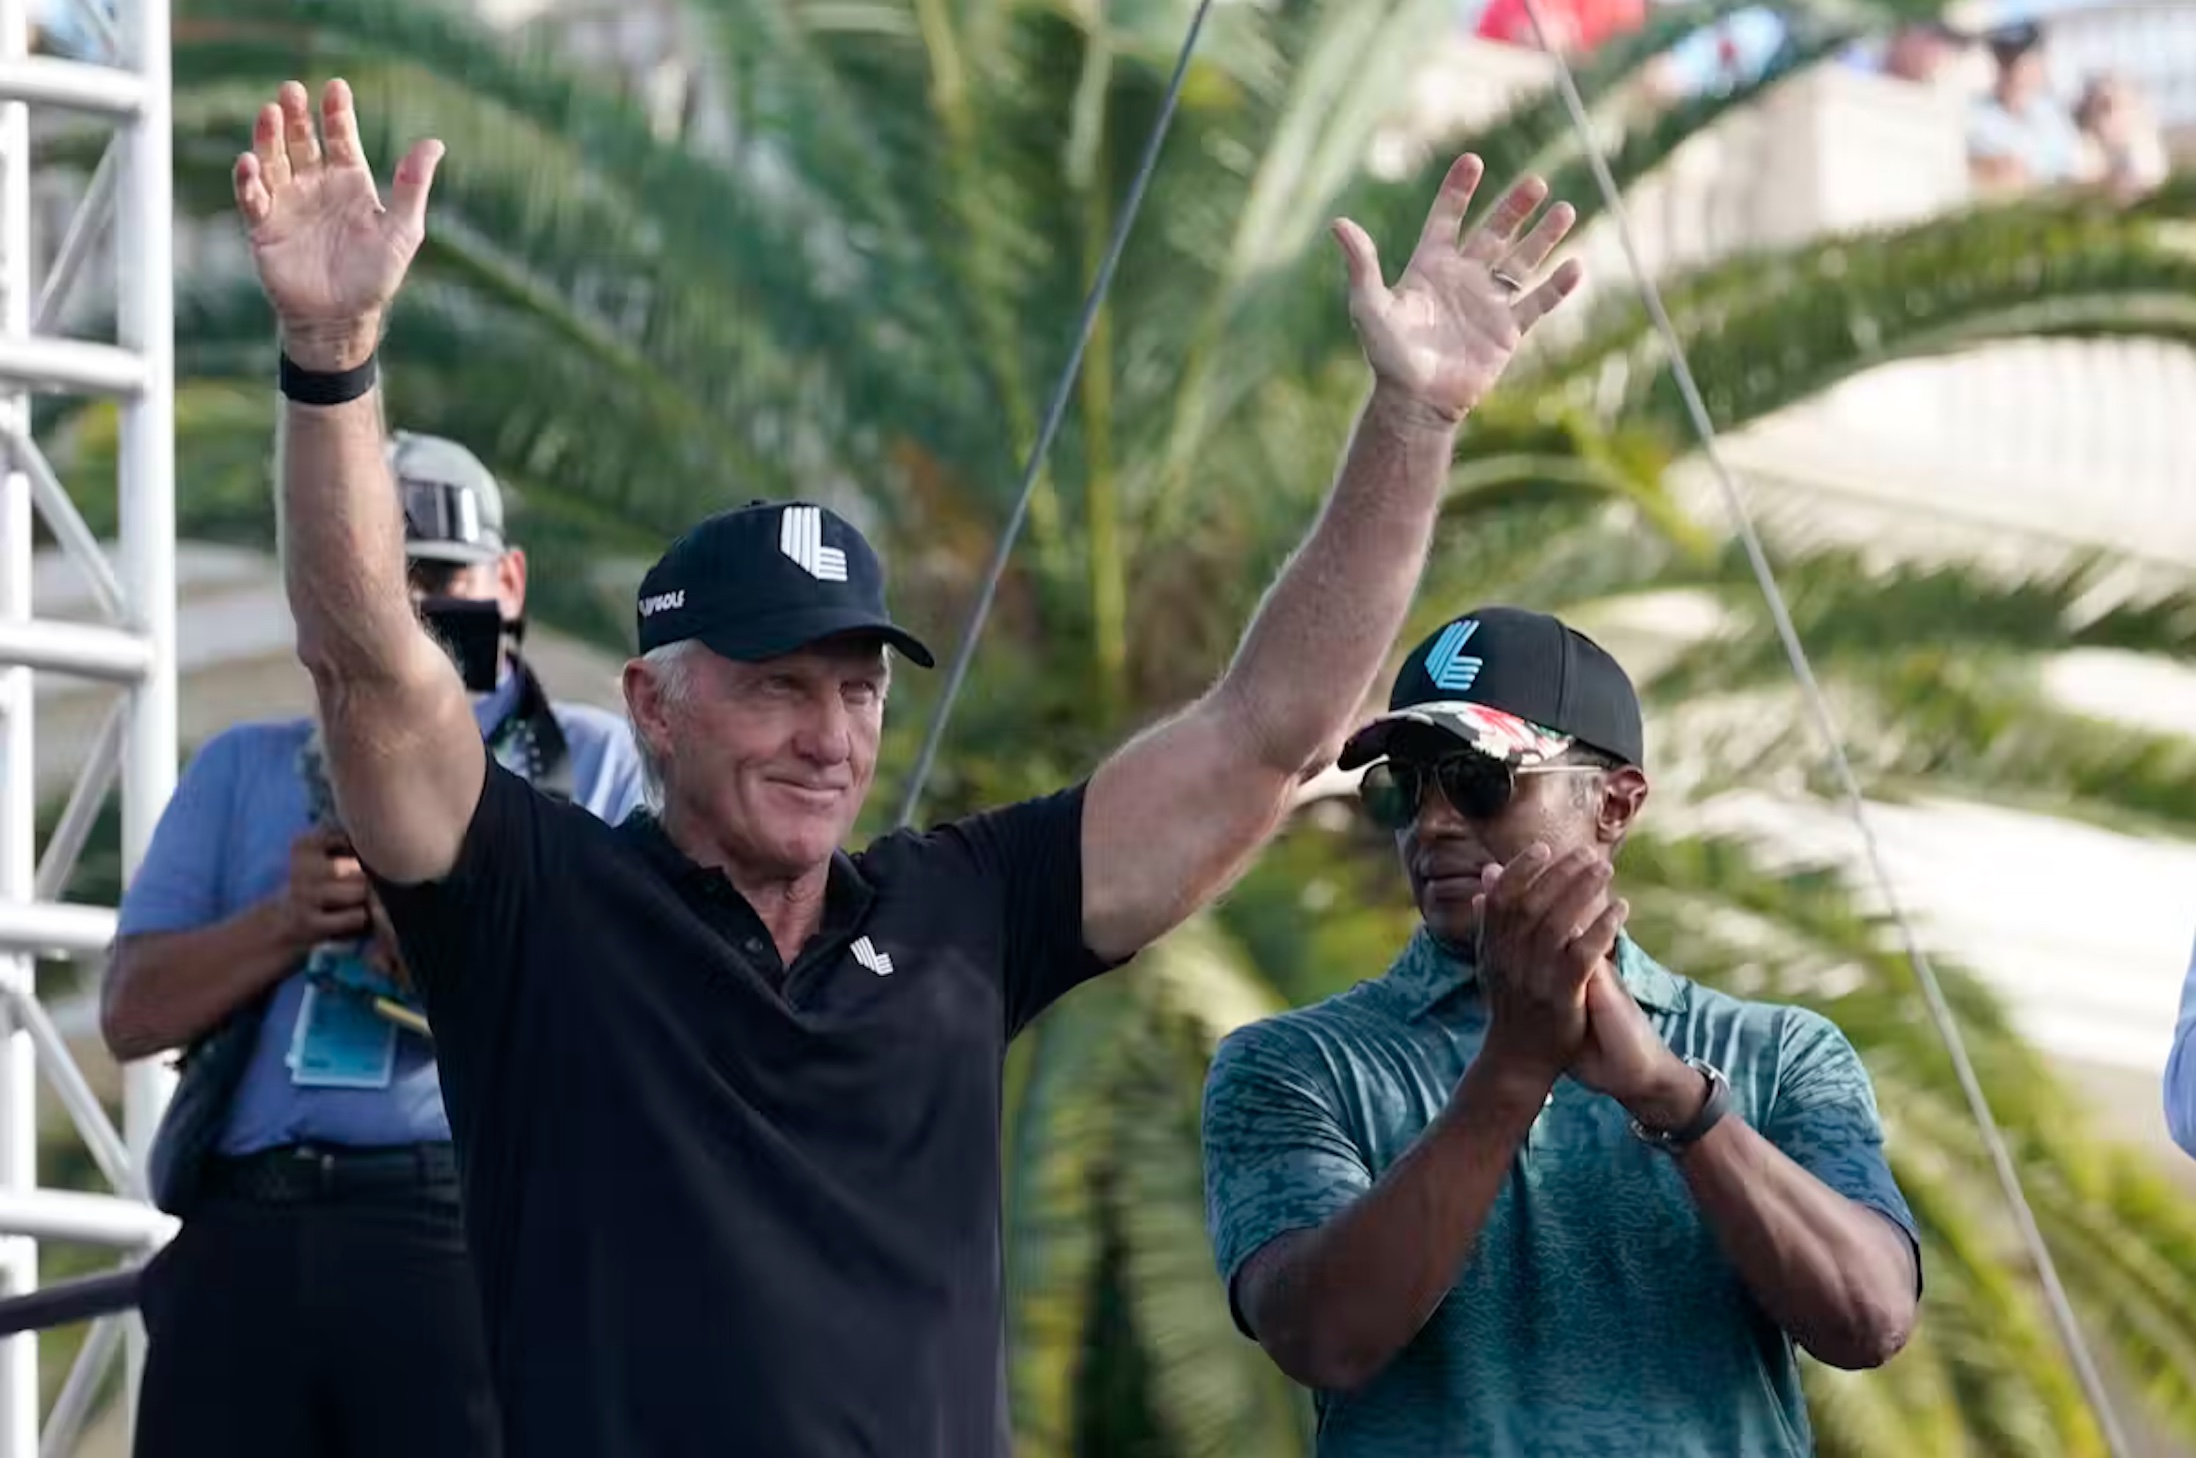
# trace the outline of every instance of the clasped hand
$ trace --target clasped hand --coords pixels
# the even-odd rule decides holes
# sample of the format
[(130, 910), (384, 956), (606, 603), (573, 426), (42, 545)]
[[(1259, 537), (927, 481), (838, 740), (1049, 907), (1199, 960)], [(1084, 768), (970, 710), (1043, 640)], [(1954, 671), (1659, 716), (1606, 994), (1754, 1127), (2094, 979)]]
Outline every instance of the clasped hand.
[(1610, 895), (1612, 868), (1606, 857), (1592, 848), (1557, 854), (1537, 843), (1508, 864), (1485, 867), (1477, 899), (1477, 967), (1489, 1006), (1490, 1025), (1484, 1055), (1551, 1084), (1565, 1071), (1583, 1085), (1616, 1099), (1651, 1124), (1660, 1124), (1701, 1081), (1666, 1045), (1618, 978), (1612, 958), (1630, 907)]

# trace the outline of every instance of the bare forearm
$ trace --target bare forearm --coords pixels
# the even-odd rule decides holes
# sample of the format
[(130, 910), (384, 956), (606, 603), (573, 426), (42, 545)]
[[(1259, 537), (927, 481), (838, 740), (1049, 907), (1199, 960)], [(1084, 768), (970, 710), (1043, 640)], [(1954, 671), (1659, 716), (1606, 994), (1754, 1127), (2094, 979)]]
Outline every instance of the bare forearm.
[(1456, 439), (1456, 425), (1417, 403), (1376, 386), (1355, 431), (1337, 484), (1309, 538), (1277, 581), (1249, 628), (1219, 693), (1237, 713), (1261, 762), (1280, 771), (1299, 772), (1332, 747), (1369, 687), (1404, 620), (1424, 562)]
[(117, 1060), (130, 1061), (191, 1043), (252, 997), (294, 969), (304, 949), (284, 925), (277, 903), (270, 899), (219, 923), (191, 931), (140, 935), (122, 939), (114, 949), (102, 991), (101, 1021), (104, 1040)]
[(1905, 1235), (1881, 1215), (1831, 1190), (1737, 1117), (1729, 1115), (1680, 1158), (1681, 1167), (1698, 1206), (1757, 1302), (1810, 1353), (1830, 1365), (1851, 1369), (1880, 1365), (1903, 1348), (1915, 1320), (1917, 1291), (1910, 1246)]
[(1542, 1107), (1547, 1086), (1504, 1074), (1482, 1061), (1469, 1070), (1448, 1107), (1363, 1198), (1288, 1249), (1245, 1304), (1258, 1338), (1284, 1371), (1306, 1385), (1327, 1390), (1354, 1389), (1374, 1377), (1412, 1339), (1457, 1280), (1506, 1177), (1515, 1151)]
[[(1229, 885), (1286, 812), (1291, 789), (1335, 749), (1404, 619), (1422, 566), (1454, 445), (1455, 426), (1422, 405), (1375, 388), (1355, 431), (1338, 484), (1309, 538), (1272, 587), (1223, 682), (1192, 709), (1134, 741), (1099, 770), (1090, 789), (1085, 832), (1085, 936), (1092, 950), (1123, 957), (1149, 944)], [(1156, 847), (1147, 828), (1162, 819), (1183, 829)]]
[[(387, 470), (380, 394), (377, 389), (356, 400), (334, 406), (283, 405), (278, 446), (280, 539), (287, 593), (298, 630), (298, 655), (319, 681), (337, 677), (353, 681), (398, 675), (420, 632), (411, 610), (405, 581), (403, 515)], [(347, 367), (373, 352), (370, 335), (361, 340), (285, 341), (294, 354), (308, 354), (325, 370)]]
[[(287, 593), (297, 627), (299, 657), (314, 677), (336, 803), (360, 855), (380, 873), (403, 882), (439, 877), (454, 859), (486, 771), (478, 731), (455, 668), (418, 621), (407, 590), (403, 512), (386, 461), (379, 393), (335, 406), (284, 405), (280, 448), (282, 550)], [(312, 369), (350, 368), (372, 351), (370, 340), (353, 338), (339, 345), (315, 347)]]

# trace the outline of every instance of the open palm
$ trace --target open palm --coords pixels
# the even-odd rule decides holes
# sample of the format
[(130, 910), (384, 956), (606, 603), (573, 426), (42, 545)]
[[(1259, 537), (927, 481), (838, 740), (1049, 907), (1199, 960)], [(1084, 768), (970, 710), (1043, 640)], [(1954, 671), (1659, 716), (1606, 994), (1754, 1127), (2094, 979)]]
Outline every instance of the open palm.
[(343, 80), (328, 83), (322, 101), (323, 150), (303, 85), (289, 81), (256, 118), (252, 150), (239, 157), (234, 172), (235, 191), (262, 286), (283, 325), (286, 347), (310, 368), (349, 368), (371, 350), (381, 315), (395, 294), (423, 238), (427, 196), (442, 149), (438, 141), (415, 145), (395, 170), (389, 205), (385, 207), (361, 147), (351, 90)]
[(1452, 165), (1441, 186), (1404, 273), (1392, 290), (1385, 286), (1374, 243), (1353, 221), (1339, 220), (1334, 228), (1349, 268), (1352, 316), (1370, 366), (1382, 382), (1405, 392), (1449, 420), (1459, 420), (1482, 399), (1507, 367), (1526, 332), (1577, 287), (1583, 269), (1568, 260), (1535, 289), (1526, 285), (1576, 221), (1575, 209), (1559, 202), (1521, 239), (1518, 234), (1546, 197), (1546, 183), (1534, 176), (1515, 185), (1484, 223), (1459, 238), (1464, 218), (1484, 170), (1478, 157), (1467, 155)]

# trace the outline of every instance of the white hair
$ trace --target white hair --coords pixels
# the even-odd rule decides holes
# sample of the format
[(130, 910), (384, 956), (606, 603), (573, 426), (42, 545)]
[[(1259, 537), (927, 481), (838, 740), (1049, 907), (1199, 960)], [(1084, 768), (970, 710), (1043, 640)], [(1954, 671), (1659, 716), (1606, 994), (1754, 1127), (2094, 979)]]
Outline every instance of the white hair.
[[(686, 639), (661, 646), (642, 655), (640, 661), (646, 663), (660, 699), (671, 704), (683, 703), (691, 692), (694, 664), (705, 649), (698, 639)], [(644, 801), (651, 810), (660, 814), (664, 804), (664, 765), (638, 724), (633, 723), (632, 735), (642, 768)]]
[[(658, 647), (642, 655), (639, 661), (647, 665), (661, 702), (672, 705), (685, 703), (692, 691), (695, 664), (708, 651), (700, 639), (685, 639)], [(629, 705), (628, 717), (642, 772), (644, 801), (650, 810), (661, 814), (665, 795), (664, 764), (637, 724), (632, 722)], [(884, 668), (883, 692), (889, 694), (893, 653), (889, 645), (882, 645)]]

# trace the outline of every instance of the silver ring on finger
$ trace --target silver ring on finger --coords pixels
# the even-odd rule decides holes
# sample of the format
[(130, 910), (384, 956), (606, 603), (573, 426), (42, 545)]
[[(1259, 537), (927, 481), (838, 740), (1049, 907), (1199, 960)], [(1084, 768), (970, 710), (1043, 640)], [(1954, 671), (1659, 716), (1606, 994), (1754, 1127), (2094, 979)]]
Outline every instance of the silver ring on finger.
[(1512, 274), (1501, 269), (1493, 269), (1491, 273), (1492, 278), (1504, 291), (1507, 298), (1514, 299), (1523, 292), (1524, 283)]

